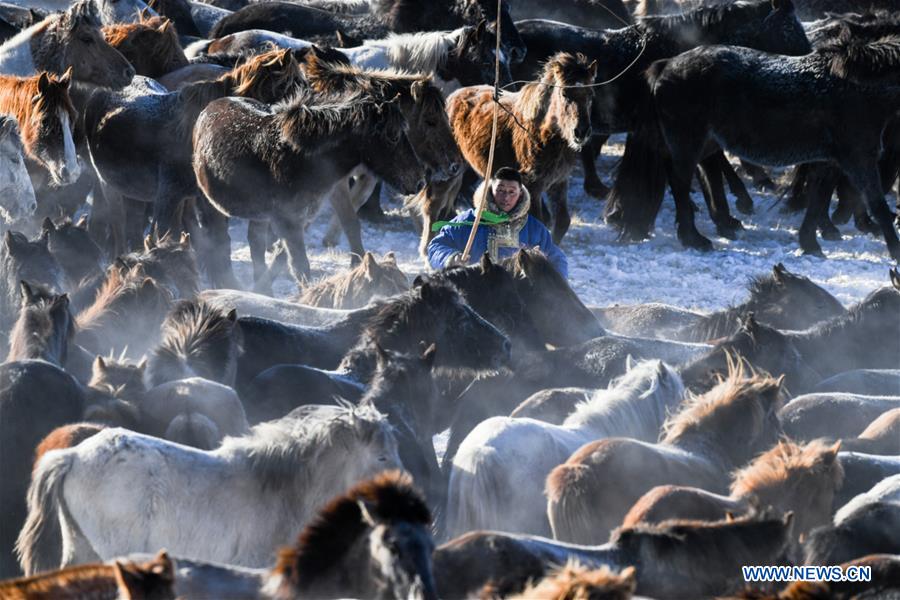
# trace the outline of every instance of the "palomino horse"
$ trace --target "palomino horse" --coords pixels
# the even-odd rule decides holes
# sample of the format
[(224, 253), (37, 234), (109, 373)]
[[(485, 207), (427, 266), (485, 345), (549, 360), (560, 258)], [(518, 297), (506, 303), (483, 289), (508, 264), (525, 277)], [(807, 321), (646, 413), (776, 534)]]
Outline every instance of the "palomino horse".
[[(531, 194), (533, 215), (543, 216), (542, 195), (545, 190), (550, 193), (555, 209), (552, 238), (558, 243), (565, 234), (570, 222), (566, 200), (568, 177), (577, 159), (577, 152), (591, 137), (591, 108), (593, 93), (586, 85), (593, 83), (597, 69), (597, 62), (590, 62), (582, 55), (559, 53), (548, 60), (538, 81), (526, 84), (519, 92), (501, 94), (501, 103), (494, 169), (505, 166), (516, 168), (523, 173), (523, 182)], [(456, 140), (470, 166), (484, 178), (492, 175), (485, 172), (490, 145), (492, 126), (493, 89), (487, 86), (471, 86), (455, 91), (447, 100), (447, 110)], [(445, 182), (434, 182), (416, 198), (424, 221), (420, 250), (423, 254), (432, 236), (431, 227), (441, 213), (451, 208), (462, 181), (462, 174)]]
[(26, 155), (29, 160), (48, 172), (54, 184), (59, 186), (70, 184), (77, 180), (81, 172), (73, 136), (76, 114), (68, 94), (72, 71), (71, 67), (60, 77), (45, 72), (31, 77), (14, 77), (0, 76), (0, 111), (14, 116), (18, 122)]
[(137, 75), (157, 78), (188, 64), (174, 27), (172, 21), (158, 17), (152, 17), (148, 19), (143, 18), (137, 23), (109, 25), (103, 28), (103, 33), (107, 42), (121, 53), (134, 67)]
[[(221, 447), (208, 453), (118, 428), (103, 430), (74, 448), (47, 453), (38, 464), (29, 496), (29, 517), (19, 537), (18, 548), (25, 573), (166, 547), (176, 555), (246, 566), (266, 566), (276, 548), (288, 541), (287, 536), (303, 527), (323, 502), (351, 485), (386, 468), (400, 468), (396, 443), (387, 420), (373, 409), (318, 406), (300, 408), (281, 419), (258, 425), (247, 436), (227, 438)], [(55, 541), (62, 529), (63, 548)], [(148, 475), (139, 479), (133, 477), (137, 470)], [(292, 506), (288, 512), (277, 507)]]
[(37, 207), (34, 189), (25, 164), (25, 151), (19, 127), (15, 118), (8, 116), (0, 116), (0, 200), (0, 220), (5, 225), (10, 225), (33, 214)]
[[(586, 543), (606, 539), (610, 531), (618, 525), (636, 500), (653, 487), (664, 484), (690, 485), (717, 492), (725, 492), (730, 472), (748, 462), (752, 457), (774, 445), (781, 433), (777, 413), (781, 400), (781, 380), (755, 375), (745, 379), (743, 363), (732, 369), (727, 378), (705, 395), (694, 398), (665, 425), (665, 434), (659, 445), (626, 438), (608, 439), (586, 444), (547, 476), (547, 511), (554, 537), (565, 541)], [(630, 467), (636, 464), (647, 466), (636, 471)], [(723, 431), (734, 432), (726, 436), (721, 435)]]
[(755, 459), (746, 467), (734, 473), (730, 496), (724, 496), (696, 488), (668, 485), (655, 487), (639, 499), (624, 518), (622, 526), (629, 527), (642, 523), (658, 523), (675, 518), (714, 521), (725, 519), (728, 513), (735, 515), (748, 513), (760, 506), (775, 508), (781, 515), (793, 511), (796, 519), (792, 533), (795, 538), (805, 535), (813, 528), (830, 522), (835, 491), (843, 484), (843, 471), (838, 456), (840, 442), (830, 446), (817, 441), (801, 447), (789, 442), (782, 442)]
[(545, 518), (546, 504), (542, 487), (547, 474), (585, 443), (604, 438), (629, 437), (651, 442), (656, 440), (667, 413), (682, 401), (683, 388), (679, 374), (660, 361), (647, 361), (634, 367), (605, 390), (599, 390), (560, 426), (533, 420), (495, 417), (482, 422), (463, 441), (453, 459), (450, 474), (448, 511), (448, 535), (452, 537), (471, 530), (484, 529), (549, 535), (550, 530)]
[(79, 0), (64, 12), (52, 14), (0, 46), (0, 72), (9, 75), (29, 76), (43, 70), (61, 75), (69, 67), (73, 68), (72, 77), (75, 81), (101, 86), (120, 88), (128, 84), (134, 75), (134, 69), (120, 53), (106, 43), (100, 30), (101, 22), (95, 6), (90, 0)]
[[(178, 218), (183, 199), (200, 196), (191, 166), (191, 148), (190, 135), (198, 114), (212, 100), (232, 95), (251, 97), (264, 102), (276, 102), (293, 90), (300, 77), (298, 65), (288, 51), (274, 51), (256, 56), (214, 81), (199, 82), (169, 94), (141, 94), (130, 88), (121, 92), (101, 91), (93, 94), (85, 109), (85, 127), (92, 161), (103, 184), (107, 199), (122, 196), (153, 204), (153, 220), (161, 236), (178, 227)], [(139, 221), (125, 232), (125, 223), (117, 218), (112, 223), (116, 236), (138, 237), (144, 229), (144, 223)], [(125, 240), (116, 242), (120, 252), (125, 249)], [(132, 134), (135, 130), (143, 132), (139, 137)], [(200, 235), (194, 243), (204, 241)], [(120, 200), (111, 207), (120, 207)]]
[[(223, 99), (212, 102), (200, 115), (194, 129), (194, 170), (200, 187), (211, 204), (224, 215), (270, 222), (278, 236), (286, 241), (290, 271), (298, 282), (309, 278), (310, 270), (304, 239), (304, 229), (336, 185), (361, 163), (401, 191), (412, 193), (424, 187), (423, 168), (406, 135), (407, 122), (397, 101), (387, 101), (380, 95), (356, 92), (324, 97), (303, 90), (289, 100), (271, 107), (248, 100)], [(230, 248), (217, 249), (230, 267)]]

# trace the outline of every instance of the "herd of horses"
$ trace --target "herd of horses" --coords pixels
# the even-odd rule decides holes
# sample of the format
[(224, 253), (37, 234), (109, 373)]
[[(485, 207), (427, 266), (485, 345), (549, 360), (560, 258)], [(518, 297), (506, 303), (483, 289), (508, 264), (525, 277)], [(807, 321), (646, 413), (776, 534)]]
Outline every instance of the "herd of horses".
[[(408, 277), (392, 252), (381, 258), (365, 252), (358, 213), (377, 220), (382, 181), (404, 196), (426, 247), (434, 223), (471, 199), (472, 183), (488, 170), (494, 106), (499, 109), (494, 165), (519, 168), (539, 216), (561, 243), (569, 227), (568, 184), (580, 160), (587, 193), (606, 199), (605, 216), (629, 240), (649, 236), (668, 183), (675, 203), (678, 238), (688, 248), (712, 247), (696, 227), (691, 190), (695, 177), (719, 235), (734, 237), (742, 225), (730, 212), (726, 183), (743, 213), (754, 203), (727, 152), (737, 157), (755, 186), (773, 185), (764, 166), (793, 166), (786, 208), (806, 211), (799, 238), (803, 251), (821, 254), (817, 232), (832, 240), (851, 215), (860, 229), (883, 236), (894, 260), (900, 246), (886, 196), (900, 172), (900, 29), (896, 0), (869, 0), (849, 10), (841, 0), (754, 0), (712, 5), (691, 1), (539, 0), (153, 0), (36, 0), (25, 7), (0, 4), (0, 218), (0, 331), (7, 355), (0, 367), (0, 595), (4, 598), (773, 598), (893, 598), (900, 584), (900, 272), (849, 309), (813, 280), (778, 265), (749, 282), (746, 301), (706, 315), (659, 303), (587, 307), (538, 249)], [(327, 202), (334, 210), (327, 242), (345, 234), (354, 257), (349, 270), (314, 283), (305, 247), (306, 228)], [(833, 565), (870, 567), (871, 581), (746, 582), (742, 565)], [(254, 291), (242, 290), (232, 269), (229, 219), (246, 219)], [(612, 134), (628, 134), (615, 181), (608, 189), (596, 172), (596, 156)], [(272, 298), (273, 283), (286, 267), (301, 292), (291, 299)]]

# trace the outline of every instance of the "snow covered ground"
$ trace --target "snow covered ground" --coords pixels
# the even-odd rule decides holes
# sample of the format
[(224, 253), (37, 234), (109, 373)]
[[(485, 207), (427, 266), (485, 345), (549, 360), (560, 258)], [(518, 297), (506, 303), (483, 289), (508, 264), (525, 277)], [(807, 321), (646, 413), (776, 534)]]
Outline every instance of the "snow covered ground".
[[(657, 222), (655, 236), (645, 243), (624, 245), (616, 242), (616, 232), (602, 221), (602, 203), (584, 195), (580, 171), (571, 180), (569, 200), (574, 222), (562, 245), (569, 258), (570, 283), (586, 304), (600, 306), (649, 302), (663, 302), (687, 308), (710, 311), (744, 300), (748, 278), (769, 272), (775, 263), (782, 262), (790, 271), (811, 277), (848, 305), (861, 299), (869, 292), (888, 283), (888, 270), (892, 265), (882, 239), (860, 234), (851, 223), (839, 227), (844, 235), (842, 242), (819, 241), (828, 259), (801, 255), (796, 235), (803, 214), (783, 214), (777, 196), (750, 190), (755, 200), (755, 215), (745, 217), (732, 208), (732, 213), (744, 223), (746, 229), (735, 242), (717, 236), (699, 192), (694, 193), (698, 229), (713, 240), (716, 250), (708, 253), (682, 249), (674, 232), (674, 206), (668, 193)], [(385, 198), (382, 202), (390, 217), (387, 224), (362, 223), (365, 248), (379, 254), (395, 251), (401, 268), (412, 278), (427, 268), (417, 253), (418, 234), (409, 218), (400, 214), (399, 203)], [(329, 275), (350, 265), (346, 240), (336, 249), (323, 248), (321, 240), (332, 211), (327, 205), (306, 235), (314, 278)], [(233, 251), (236, 273), (249, 290), (251, 275), (245, 223), (232, 225)], [(600, 171), (603, 180), (610, 184), (612, 170), (622, 151), (622, 137), (605, 149)], [(281, 279), (276, 286), (277, 295), (293, 295), (295, 291), (291, 282)]]

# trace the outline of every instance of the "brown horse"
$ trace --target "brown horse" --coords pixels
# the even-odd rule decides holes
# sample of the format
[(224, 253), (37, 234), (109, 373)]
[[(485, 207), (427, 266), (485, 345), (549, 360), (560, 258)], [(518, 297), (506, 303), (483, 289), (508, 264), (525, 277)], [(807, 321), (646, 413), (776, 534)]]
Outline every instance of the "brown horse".
[(797, 517), (793, 532), (795, 539), (814, 528), (830, 522), (835, 491), (843, 483), (843, 470), (837, 458), (840, 442), (830, 446), (816, 441), (802, 447), (789, 442), (782, 442), (756, 459), (748, 466), (735, 473), (730, 496), (723, 496), (696, 488), (667, 485), (655, 487), (639, 499), (625, 517), (622, 526), (631, 527), (641, 523), (656, 523), (675, 518), (715, 521), (725, 519), (728, 513), (742, 514), (755, 510), (759, 506), (774, 507), (781, 515), (792, 511)]
[(159, 334), (159, 328), (172, 302), (171, 294), (154, 280), (146, 275), (142, 266), (138, 265), (125, 272), (115, 268), (109, 270), (105, 282), (98, 292), (93, 304), (79, 313), (76, 318), (77, 328), (76, 341), (94, 354), (104, 355), (113, 349), (119, 352), (126, 351), (129, 356), (139, 357), (152, 346)]
[(844, 450), (880, 455), (900, 455), (900, 407), (883, 413), (873, 421), (866, 428), (857, 438), (843, 439), (842, 446)]
[(777, 412), (781, 405), (781, 379), (757, 375), (746, 377), (743, 363), (730, 368), (729, 376), (707, 393), (688, 401), (682, 411), (669, 420), (664, 427), (665, 434), (659, 445), (623, 438), (602, 440), (583, 445), (563, 464), (555, 468), (547, 478), (548, 515), (555, 539), (592, 544), (604, 540), (641, 496), (655, 486), (667, 484), (686, 485), (720, 493), (726, 491), (730, 471), (742, 466), (754, 456), (774, 445), (781, 433)]
[(172, 21), (159, 17), (141, 18), (139, 23), (121, 23), (103, 27), (103, 33), (107, 42), (121, 53), (133, 66), (137, 74), (153, 78), (157, 78), (188, 64)]
[[(294, 89), (300, 78), (299, 66), (288, 51), (272, 51), (252, 58), (214, 81), (199, 82), (169, 94), (134, 94), (130, 88), (124, 92), (98, 91), (92, 95), (85, 108), (84, 121), (92, 161), (103, 184), (109, 214), (105, 215), (111, 230), (116, 255), (125, 252), (127, 235), (131, 247), (138, 244), (145, 225), (144, 211), (139, 211), (126, 230), (122, 196), (153, 205), (152, 221), (162, 236), (171, 230), (180, 231), (179, 213), (183, 210), (184, 200), (200, 196), (191, 167), (191, 133), (198, 115), (210, 101), (228, 96), (250, 97), (265, 102), (277, 102)], [(193, 243), (202, 245), (205, 236), (197, 235)], [(140, 131), (143, 135), (135, 136), (134, 131)]]
[(18, 123), (27, 158), (42, 169), (47, 171), (55, 184), (64, 185), (72, 183), (79, 177), (81, 169), (77, 158), (73, 135), (76, 113), (69, 96), (69, 88), (72, 72), (70, 67), (63, 75), (57, 76), (46, 72), (30, 77), (0, 76), (0, 112), (14, 115)]
[(153, 560), (140, 564), (125, 560), (117, 560), (110, 564), (86, 564), (32, 576), (9, 580), (0, 582), (0, 596), (6, 600), (83, 600), (87, 598), (94, 600), (175, 600), (174, 586), (175, 578), (175, 566), (165, 551), (160, 551)]
[(436, 599), (437, 595), (432, 572), (431, 557), (434, 547), (429, 530), (431, 515), (420, 492), (414, 488), (410, 476), (396, 471), (390, 471), (357, 484), (343, 495), (331, 500), (301, 534), (295, 546), (282, 549), (268, 579), (265, 589), (269, 596), (278, 600), (302, 598), (382, 597)]
[[(194, 170), (198, 184), (213, 207), (223, 214), (271, 224), (276, 234), (286, 242), (290, 271), (299, 283), (309, 277), (310, 267), (305, 248), (304, 229), (336, 186), (362, 163), (404, 193), (413, 193), (425, 186), (424, 169), (406, 134), (408, 123), (397, 101), (383, 95), (357, 91), (334, 95), (318, 95), (306, 89), (286, 102), (271, 107), (247, 100), (223, 99), (210, 103), (200, 116), (194, 129)], [(230, 246), (222, 243), (218, 250), (222, 259), (219, 276), (230, 271)], [(257, 264), (260, 252), (255, 253)]]
[(405, 274), (399, 269), (393, 252), (388, 252), (380, 264), (371, 252), (366, 252), (360, 264), (346, 272), (336, 274), (304, 288), (297, 301), (302, 304), (327, 308), (346, 309), (361, 308), (377, 297), (388, 297), (407, 291), (410, 286)]
[(134, 75), (134, 69), (120, 53), (106, 43), (101, 32), (101, 23), (96, 4), (90, 0), (79, 0), (64, 12), (53, 13), (0, 46), (0, 72), (9, 75), (29, 76), (44, 71), (61, 75), (69, 68), (73, 68), (72, 77), (75, 81), (88, 83), (97, 86), (120, 88), (128, 84)]
[[(575, 165), (581, 147), (591, 139), (590, 112), (593, 98), (592, 89), (584, 86), (593, 83), (597, 70), (596, 61), (590, 62), (581, 54), (558, 53), (548, 60), (538, 82), (526, 84), (519, 92), (501, 94), (496, 151), (493, 168), (508, 166), (520, 170), (532, 200), (532, 214), (543, 217), (542, 194), (547, 191), (555, 206), (553, 240), (559, 243), (567, 231), (570, 221), (567, 204), (568, 177)], [(486, 172), (492, 128), (493, 89), (488, 86), (470, 86), (458, 90), (447, 98), (447, 110), (456, 140), (470, 166), (482, 177), (490, 177)], [(440, 214), (451, 208), (462, 183), (462, 175), (444, 182), (433, 183), (413, 201), (420, 209), (424, 222), (420, 250), (423, 255), (431, 236), (431, 226)]]
[(37, 446), (35, 453), (32, 471), (33, 471), (44, 454), (52, 450), (64, 449), (73, 447), (106, 428), (107, 426), (102, 424), (87, 422), (81, 422), (58, 427), (48, 434)]

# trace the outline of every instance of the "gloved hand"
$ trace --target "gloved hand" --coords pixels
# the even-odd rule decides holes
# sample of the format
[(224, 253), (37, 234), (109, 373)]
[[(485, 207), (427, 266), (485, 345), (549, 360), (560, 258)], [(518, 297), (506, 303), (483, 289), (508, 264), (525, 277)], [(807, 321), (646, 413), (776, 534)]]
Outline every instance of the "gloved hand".
[(456, 252), (449, 256), (446, 260), (444, 264), (445, 267), (463, 266), (467, 263), (463, 259), (462, 253)]

